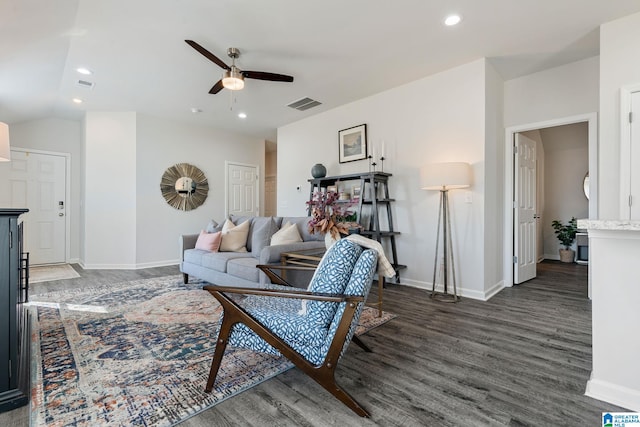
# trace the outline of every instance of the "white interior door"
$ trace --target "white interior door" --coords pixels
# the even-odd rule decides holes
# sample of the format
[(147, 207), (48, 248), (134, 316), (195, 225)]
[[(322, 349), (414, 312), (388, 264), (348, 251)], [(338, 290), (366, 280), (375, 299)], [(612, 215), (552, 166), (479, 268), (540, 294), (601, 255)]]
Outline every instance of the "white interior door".
[(629, 220), (640, 220), (640, 91), (631, 93), (631, 111), (633, 119), (630, 124), (630, 185)]
[(253, 165), (240, 164), (228, 162), (226, 163), (227, 171), (227, 215), (246, 216), (259, 216), (258, 193), (258, 167)]
[(65, 156), (47, 154), (18, 150), (11, 150), (11, 161), (0, 166), (0, 206), (6, 206), (16, 208), (28, 208), (29, 212), (21, 217), (25, 224), (24, 231), (24, 250), (30, 253), (30, 264), (40, 264), (61, 263), (66, 262), (66, 182), (67, 160)]
[(514, 262), (514, 284), (518, 284), (536, 277), (536, 263), (537, 259), (536, 244), (536, 142), (521, 134), (515, 134), (514, 176), (514, 251), (516, 258)]

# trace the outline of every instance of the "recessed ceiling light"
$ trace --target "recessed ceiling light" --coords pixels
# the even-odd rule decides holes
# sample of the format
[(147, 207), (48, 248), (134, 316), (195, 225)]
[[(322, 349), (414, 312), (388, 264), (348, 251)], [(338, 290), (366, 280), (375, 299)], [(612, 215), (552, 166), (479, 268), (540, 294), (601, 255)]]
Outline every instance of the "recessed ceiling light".
[(83, 100), (79, 98), (73, 98), (72, 101), (77, 104), (79, 104), (83, 103)]
[(446, 17), (444, 23), (448, 26), (453, 26), (457, 24), (461, 21), (461, 17), (458, 15), (448, 15), (450, 16)]
[(242, 119), (245, 119), (247, 116), (247, 114), (243, 112), (242, 112), (238, 114), (238, 117)]
[(77, 72), (84, 75), (91, 75), (94, 73), (89, 69), (84, 67), (80, 67), (76, 69)]
[(204, 110), (194, 107), (192, 109), (191, 107), (191, 112), (195, 114), (200, 113)]

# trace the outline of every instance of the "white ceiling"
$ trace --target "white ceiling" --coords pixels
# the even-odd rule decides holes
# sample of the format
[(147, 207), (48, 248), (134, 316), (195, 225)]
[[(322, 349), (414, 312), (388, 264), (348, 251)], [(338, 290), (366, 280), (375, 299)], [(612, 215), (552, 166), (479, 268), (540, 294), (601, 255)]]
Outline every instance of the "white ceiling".
[[(283, 0), (0, 0), (0, 121), (12, 123), (51, 116), (80, 118), (83, 111), (132, 111), (201, 124), (275, 141), (276, 127), (482, 57), (488, 57), (506, 80), (599, 54), (599, 24), (640, 11), (639, 0), (411, 0), (325, 0), (321, 1)], [(183, 40), (192, 38), (230, 65), (226, 52), (228, 47), (238, 47), (242, 54), (237, 64), (243, 69), (294, 75), (294, 83), (247, 80), (244, 91), (234, 92), (224, 90), (213, 96), (207, 92), (221, 76), (221, 69), (188, 46)], [(285, 105), (307, 96), (324, 104), (302, 113)], [(444, 27), (441, 20), (452, 11), (463, 15), (463, 21), (457, 27)], [(91, 77), (80, 76), (74, 69), (83, 65), (95, 71)], [(77, 86), (77, 80), (81, 78), (95, 83), (93, 90)], [(74, 96), (85, 100), (81, 107), (70, 102)], [(237, 112), (247, 112), (248, 119), (238, 119)], [(200, 108), (203, 113), (193, 114), (191, 108)]]

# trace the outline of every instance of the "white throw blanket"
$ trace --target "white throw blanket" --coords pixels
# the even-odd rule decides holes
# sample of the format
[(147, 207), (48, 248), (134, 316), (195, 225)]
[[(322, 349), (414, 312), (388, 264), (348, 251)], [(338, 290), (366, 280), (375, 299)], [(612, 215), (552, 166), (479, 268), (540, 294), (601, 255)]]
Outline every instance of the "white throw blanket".
[(375, 250), (378, 255), (378, 275), (390, 278), (394, 277), (396, 273), (392, 265), (386, 257), (383, 247), (378, 241), (370, 239), (358, 234), (351, 234), (346, 237), (346, 239), (366, 248)]

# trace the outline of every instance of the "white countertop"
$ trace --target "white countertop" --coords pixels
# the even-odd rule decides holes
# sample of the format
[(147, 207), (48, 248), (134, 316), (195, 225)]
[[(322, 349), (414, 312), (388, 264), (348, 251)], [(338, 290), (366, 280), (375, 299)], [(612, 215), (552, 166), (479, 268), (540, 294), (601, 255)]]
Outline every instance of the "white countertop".
[(640, 221), (636, 220), (602, 220), (582, 219), (578, 219), (577, 225), (579, 229), (596, 230), (609, 230), (632, 231), (640, 231)]

